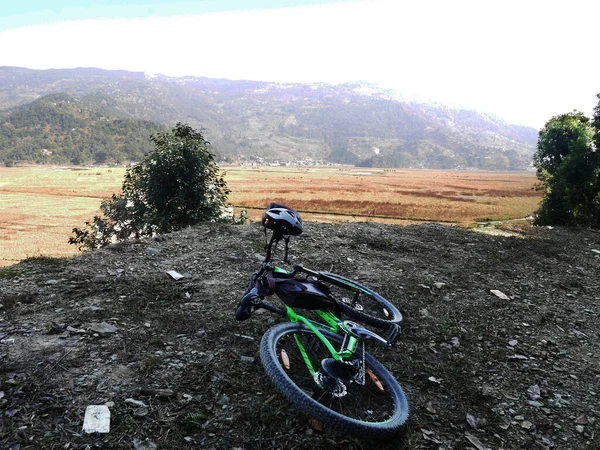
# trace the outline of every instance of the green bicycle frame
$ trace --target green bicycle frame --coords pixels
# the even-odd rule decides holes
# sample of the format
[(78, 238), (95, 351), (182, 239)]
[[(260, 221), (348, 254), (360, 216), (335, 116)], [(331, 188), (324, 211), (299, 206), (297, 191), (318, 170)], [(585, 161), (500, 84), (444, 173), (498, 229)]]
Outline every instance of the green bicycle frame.
[[(300, 322), (309, 328), (312, 333), (323, 343), (335, 361), (341, 361), (345, 358), (350, 358), (354, 353), (358, 345), (358, 339), (348, 334), (348, 340), (346, 348), (339, 351), (336, 350), (328, 339), (321, 333), (319, 329), (324, 329), (329, 328), (332, 332), (337, 333), (338, 329), (345, 330), (344, 324), (334, 315), (328, 311), (318, 310), (313, 311), (326, 323), (324, 324), (310, 320), (298, 314), (290, 307), (286, 305), (286, 315), (290, 322), (296, 323)], [(316, 372), (311, 362), (303, 345), (300, 341), (297, 336), (293, 336), (309, 371), (312, 377)]]

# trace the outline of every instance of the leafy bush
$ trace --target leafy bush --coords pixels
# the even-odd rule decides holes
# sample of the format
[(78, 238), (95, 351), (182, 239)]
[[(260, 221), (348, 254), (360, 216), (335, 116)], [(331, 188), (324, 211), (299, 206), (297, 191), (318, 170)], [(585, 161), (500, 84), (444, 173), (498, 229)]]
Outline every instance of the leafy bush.
[(69, 238), (69, 243), (76, 245), (81, 249), (102, 247), (117, 241), (173, 231), (205, 221), (219, 220), (229, 192), (212, 153), (208, 150), (210, 145), (199, 132), (187, 125), (178, 123), (173, 130), (150, 136), (156, 148), (147, 158), (137, 165), (127, 170), (120, 194), (105, 200), (101, 203), (102, 216), (97, 216), (82, 229), (73, 228), (74, 237)]
[[(600, 152), (594, 143), (594, 139), (598, 139), (599, 130), (594, 127), (600, 125), (599, 116), (593, 123), (581, 112), (573, 112), (552, 118), (539, 133), (537, 150), (534, 156), (534, 163), (545, 194), (536, 216), (535, 223), (541, 225), (587, 226), (600, 229)], [(596, 110), (596, 115), (600, 116), (600, 103)]]

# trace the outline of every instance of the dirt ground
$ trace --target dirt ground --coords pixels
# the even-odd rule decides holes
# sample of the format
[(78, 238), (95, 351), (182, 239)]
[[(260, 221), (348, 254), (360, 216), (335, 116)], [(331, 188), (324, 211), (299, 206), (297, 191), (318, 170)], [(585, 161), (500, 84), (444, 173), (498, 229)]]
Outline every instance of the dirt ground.
[[(32, 259), (0, 270), (0, 443), (4, 449), (183, 449), (187, 448), (244, 449), (487, 449), (600, 449), (600, 234), (594, 231), (538, 228), (468, 230), (431, 224), (404, 227), (370, 223), (354, 224), (305, 223), (305, 233), (291, 242), (292, 262), (345, 275), (373, 287), (397, 305), (406, 317), (403, 335), (392, 349), (372, 349), (406, 390), (411, 410), (405, 433), (391, 442), (373, 443), (312, 429), (307, 419), (285, 401), (266, 379), (259, 357), (260, 338), (267, 328), (281, 319), (270, 314), (256, 314), (246, 322), (235, 322), (233, 313), (252, 272), (258, 268), (265, 237), (256, 224), (239, 226), (209, 224), (153, 239), (123, 243), (71, 259)], [(86, 406), (108, 404), (112, 414), (109, 434), (86, 434), (81, 431)], [(177, 281), (167, 275), (169, 269), (186, 276)], [(508, 298), (499, 298), (492, 290), (502, 291)]]

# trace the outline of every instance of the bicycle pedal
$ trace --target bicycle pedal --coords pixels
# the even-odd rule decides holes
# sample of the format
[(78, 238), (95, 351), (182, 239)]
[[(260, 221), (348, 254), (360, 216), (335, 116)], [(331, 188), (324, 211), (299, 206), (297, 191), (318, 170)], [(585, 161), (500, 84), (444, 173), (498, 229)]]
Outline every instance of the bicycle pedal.
[(387, 333), (386, 338), (387, 341), (390, 346), (394, 344), (398, 339), (400, 336), (402, 332), (401, 327), (397, 324), (391, 324)]
[(344, 321), (343, 323), (345, 331), (354, 337), (360, 340), (374, 340), (385, 346), (390, 346), (389, 341), (375, 333), (354, 322), (350, 321)]

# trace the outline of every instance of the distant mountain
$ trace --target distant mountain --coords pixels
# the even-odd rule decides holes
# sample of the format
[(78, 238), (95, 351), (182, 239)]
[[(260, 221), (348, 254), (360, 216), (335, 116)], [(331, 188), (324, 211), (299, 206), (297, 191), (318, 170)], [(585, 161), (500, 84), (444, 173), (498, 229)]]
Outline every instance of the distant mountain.
[[(0, 131), (0, 160), (7, 160), (16, 147), (30, 148), (21, 159), (28, 159), (41, 148), (27, 144), (32, 138), (28, 133), (38, 133), (54, 113), (66, 121), (79, 120), (71, 129), (93, 130), (97, 139), (103, 132), (113, 133), (99, 124), (120, 123), (134, 133), (129, 139), (139, 143), (143, 134), (170, 127), (179, 121), (202, 129), (220, 158), (229, 161), (260, 160), (285, 162), (310, 159), (372, 167), (404, 167), (452, 169), (523, 170), (529, 168), (537, 137), (537, 129), (507, 124), (499, 118), (473, 111), (452, 109), (441, 106), (406, 102), (394, 93), (366, 83), (334, 85), (324, 83), (312, 84), (286, 84), (191, 77), (177, 78), (133, 72), (92, 69), (34, 70), (0, 66), (0, 121), (4, 122)], [(51, 124), (46, 133), (58, 153), (67, 139), (64, 129)], [(73, 152), (62, 152), (71, 163), (98, 159), (92, 149), (82, 159)], [(131, 152), (124, 143), (119, 152), (128, 158), (137, 159), (147, 148), (138, 146)], [(17, 119), (39, 108), (45, 109), (37, 124)], [(61, 106), (54, 105), (56, 94), (66, 95), (58, 102)], [(128, 138), (123, 134), (117, 134), (123, 144)], [(74, 147), (87, 151), (79, 143)]]

